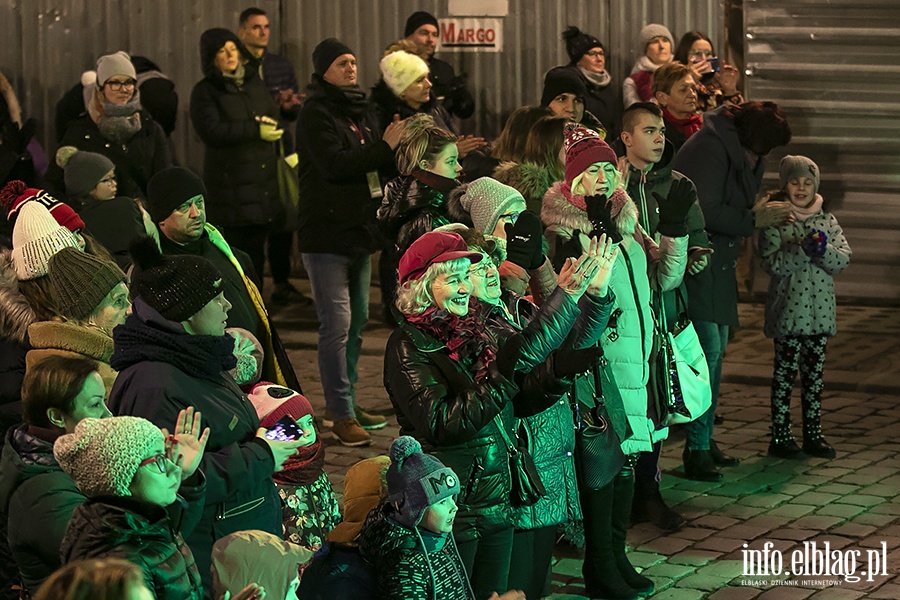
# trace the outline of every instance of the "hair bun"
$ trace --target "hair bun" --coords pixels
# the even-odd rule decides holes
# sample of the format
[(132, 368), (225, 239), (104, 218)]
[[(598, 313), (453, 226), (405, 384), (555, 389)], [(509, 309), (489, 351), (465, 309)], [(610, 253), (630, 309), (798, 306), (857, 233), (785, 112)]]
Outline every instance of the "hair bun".
[(402, 464), (407, 458), (413, 454), (422, 452), (421, 444), (414, 438), (409, 436), (401, 436), (394, 441), (390, 449), (390, 457), (393, 463)]

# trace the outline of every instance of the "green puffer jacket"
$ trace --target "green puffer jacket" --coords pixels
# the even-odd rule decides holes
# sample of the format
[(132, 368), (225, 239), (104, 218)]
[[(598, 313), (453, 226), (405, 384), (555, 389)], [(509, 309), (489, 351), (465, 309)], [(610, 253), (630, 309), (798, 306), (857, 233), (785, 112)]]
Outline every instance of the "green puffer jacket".
[(359, 543), (361, 553), (366, 560), (373, 565), (377, 580), (375, 600), (474, 600), (465, 570), (451, 535), (440, 536), (426, 531), (415, 531), (394, 522), (386, 516), (362, 531)]
[[(590, 380), (593, 386), (593, 377), (577, 376), (577, 382), (568, 381), (570, 391), (544, 411), (521, 420), (520, 436), (524, 431), (528, 441), (528, 448), (548, 494), (532, 506), (516, 508), (515, 528), (527, 530), (582, 520), (575, 466), (575, 442), (574, 419), (571, 403), (578, 395), (584, 384), (580, 380)], [(615, 301), (612, 294), (608, 293), (604, 299), (597, 299), (585, 294), (579, 302), (580, 314), (567, 341), (581, 348), (595, 345), (604, 331)]]

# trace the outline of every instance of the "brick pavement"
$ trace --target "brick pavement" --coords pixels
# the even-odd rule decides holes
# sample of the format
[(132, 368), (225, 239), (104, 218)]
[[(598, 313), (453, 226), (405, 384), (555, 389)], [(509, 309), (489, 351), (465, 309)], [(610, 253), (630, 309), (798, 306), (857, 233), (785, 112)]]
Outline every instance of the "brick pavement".
[[(638, 524), (629, 531), (630, 560), (657, 584), (656, 599), (764, 600), (885, 598), (900, 599), (900, 450), (900, 442), (895, 437), (900, 419), (900, 309), (839, 306), (839, 334), (830, 343), (826, 369), (824, 430), (839, 453), (837, 458), (788, 461), (768, 457), (768, 385), (771, 372), (772, 346), (761, 334), (762, 310), (760, 305), (743, 304), (740, 308), (743, 325), (728, 348), (719, 411), (725, 418), (716, 435), (721, 447), (743, 460), (739, 466), (723, 470), (727, 476), (719, 484), (684, 480), (680, 458), (684, 433), (675, 430), (665, 445), (661, 461), (663, 494), (689, 521), (684, 530), (667, 536), (649, 524)], [(791, 553), (813, 542), (820, 548), (827, 542), (845, 558), (860, 550), (856, 573), (867, 570), (868, 550), (886, 559), (886, 576), (862, 577), (860, 582), (845, 581), (841, 576), (743, 576), (743, 550), (761, 550), (771, 542), (769, 557), (782, 556), (784, 569), (791, 570)], [(271, 312), (313, 406), (324, 408), (316, 361), (316, 324), (314, 312), (281, 307)], [(391, 406), (382, 385), (382, 354), (389, 330), (373, 322), (366, 331), (360, 368), (359, 405), (389, 416)], [(326, 436), (328, 472), (338, 494), (342, 490), (345, 468), (359, 459), (385, 452), (399, 429), (390, 415), (388, 428), (375, 433), (373, 446), (361, 449), (344, 448)], [(563, 544), (558, 546), (553, 572), (554, 599), (584, 598), (578, 550)], [(800, 423), (799, 409), (795, 406), (793, 422)], [(300, 280), (297, 287), (308, 289), (308, 282)], [(373, 304), (372, 315), (381, 314)]]

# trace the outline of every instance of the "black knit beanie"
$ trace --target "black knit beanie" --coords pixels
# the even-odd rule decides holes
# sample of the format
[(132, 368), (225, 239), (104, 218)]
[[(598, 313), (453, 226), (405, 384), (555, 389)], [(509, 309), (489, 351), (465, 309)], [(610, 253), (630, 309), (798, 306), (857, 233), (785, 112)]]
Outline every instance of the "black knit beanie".
[(583, 32), (574, 26), (568, 26), (562, 35), (566, 45), (566, 50), (570, 60), (570, 65), (576, 65), (586, 52), (596, 47), (604, 49), (603, 45), (598, 38)]
[(176, 322), (182, 322), (191, 317), (222, 292), (222, 277), (213, 264), (205, 258), (189, 255), (161, 255), (155, 241), (149, 237), (142, 237), (134, 241), (129, 249), (134, 262), (134, 269), (132, 273), (132, 295), (140, 298), (167, 319)]
[(438, 20), (431, 14), (424, 11), (418, 11), (408, 17), (404, 31), (404, 37), (407, 37), (414, 33), (420, 27), (425, 24), (430, 24), (437, 28), (438, 28)]
[(570, 93), (582, 99), (586, 96), (586, 88), (580, 76), (574, 71), (568, 67), (556, 67), (549, 70), (545, 76), (542, 96), (541, 99), (541, 106), (547, 107), (554, 98), (564, 93)]
[(312, 53), (312, 57), (314, 68), (314, 72), (321, 77), (328, 69), (337, 58), (345, 54), (355, 55), (353, 51), (347, 45), (335, 38), (327, 38), (318, 44)]
[(206, 190), (202, 179), (188, 169), (181, 167), (169, 167), (156, 173), (148, 182), (147, 193), (148, 211), (154, 223), (162, 222), (170, 216), (174, 210), (192, 198), (199, 195), (206, 197)]

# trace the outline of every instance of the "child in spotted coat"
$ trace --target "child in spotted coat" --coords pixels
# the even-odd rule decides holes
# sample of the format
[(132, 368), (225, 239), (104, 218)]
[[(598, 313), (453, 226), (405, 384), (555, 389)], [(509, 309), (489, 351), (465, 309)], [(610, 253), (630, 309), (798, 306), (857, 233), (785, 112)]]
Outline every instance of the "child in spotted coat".
[(298, 423), (303, 434), (301, 439), (304, 443), (273, 477), (282, 506), (283, 539), (315, 552), (323, 545), (327, 534), (341, 521), (339, 506), (324, 468), (324, 447), (316, 432), (312, 407), (306, 398), (293, 390), (267, 382), (261, 382), (254, 386), (248, 397), (256, 410), (262, 428), (271, 429), (284, 415), (289, 415)]
[[(765, 311), (765, 336), (774, 338), (775, 352), (771, 399), (772, 433), (768, 454), (784, 458), (796, 457), (802, 452), (815, 457), (834, 458), (835, 452), (822, 435), (820, 422), (824, 364), (827, 338), (836, 334), (835, 298), (833, 276), (841, 272), (849, 262), (851, 250), (835, 217), (822, 209), (823, 199), (818, 193), (820, 178), (818, 166), (809, 158), (802, 156), (785, 156), (780, 163), (781, 190), (793, 207), (793, 221), (780, 227), (769, 227), (761, 231), (759, 241), (763, 268), (771, 275)], [(798, 365), (800, 373), (803, 426), (803, 445), (801, 450), (791, 433), (790, 402)]]

